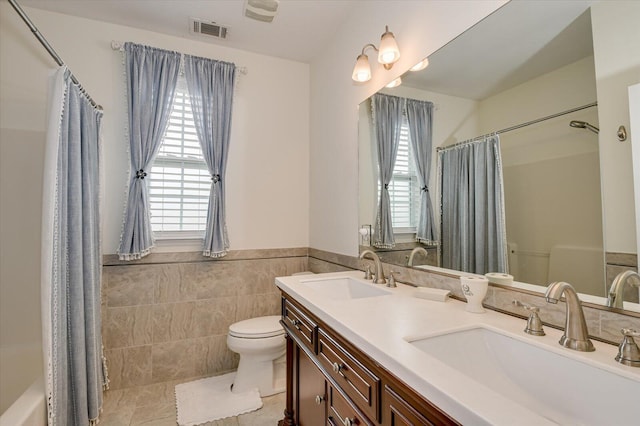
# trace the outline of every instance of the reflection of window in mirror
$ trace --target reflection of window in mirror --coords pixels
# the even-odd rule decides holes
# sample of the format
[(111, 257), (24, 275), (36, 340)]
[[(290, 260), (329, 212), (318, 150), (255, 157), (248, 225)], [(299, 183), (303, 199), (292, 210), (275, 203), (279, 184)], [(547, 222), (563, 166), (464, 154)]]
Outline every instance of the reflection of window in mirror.
[[(419, 202), (420, 198), (419, 187), (413, 152), (410, 142), (409, 129), (406, 115), (402, 122), (399, 146), (395, 163), (392, 181), (389, 185), (389, 193), (391, 201), (391, 211), (394, 233), (415, 233), (416, 229), (419, 212)], [(378, 198), (380, 195), (380, 182), (378, 179)]]

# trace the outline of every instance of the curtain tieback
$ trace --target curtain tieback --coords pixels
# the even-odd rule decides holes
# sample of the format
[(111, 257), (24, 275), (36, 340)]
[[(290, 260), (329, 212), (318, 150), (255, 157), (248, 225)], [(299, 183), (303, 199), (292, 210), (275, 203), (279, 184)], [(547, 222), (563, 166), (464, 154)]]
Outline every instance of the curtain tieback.
[(221, 182), (221, 178), (219, 174), (216, 174), (211, 176), (211, 180), (213, 181), (213, 184), (218, 184), (216, 183)]
[(143, 169), (139, 169), (141, 170), (136, 171), (136, 178), (139, 179), (144, 179), (147, 175), (147, 174)]
[(421, 190), (421, 191), (428, 192), (429, 192), (429, 190), (427, 186), (426, 185), (422, 187)]
[(384, 184), (384, 188), (387, 189), (389, 188), (389, 184)]

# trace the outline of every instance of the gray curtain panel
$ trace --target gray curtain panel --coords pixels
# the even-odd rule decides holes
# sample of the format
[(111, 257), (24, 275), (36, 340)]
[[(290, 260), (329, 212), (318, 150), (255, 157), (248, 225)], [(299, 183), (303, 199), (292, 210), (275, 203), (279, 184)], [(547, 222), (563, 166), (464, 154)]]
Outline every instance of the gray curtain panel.
[(65, 91), (58, 131), (58, 147), (51, 165), (56, 168), (54, 182), (45, 182), (45, 190), (55, 192), (45, 208), (53, 213), (47, 229), (43, 229), (43, 241), (51, 242), (50, 259), (46, 263), (52, 270), (44, 272), (49, 285), (43, 279), (43, 338), (47, 367), (48, 412), (50, 425), (87, 425), (96, 423), (102, 403), (102, 390), (105, 380), (102, 367), (101, 306), (100, 284), (101, 275), (100, 220), (99, 200), (100, 182), (99, 138), (101, 127), (102, 112), (94, 108), (66, 72), (64, 76)]
[(150, 221), (148, 191), (145, 179), (154, 158), (157, 153), (167, 126), (175, 93), (176, 85), (180, 67), (181, 55), (178, 53), (125, 42), (125, 68), (127, 79), (128, 116), (129, 126), (130, 176), (129, 188), (122, 233), (118, 252), (120, 260), (130, 260), (139, 259), (149, 253), (154, 244)]
[(380, 248), (393, 248), (395, 244), (391, 212), (391, 206), (388, 186), (392, 179), (399, 143), (405, 99), (382, 94), (374, 94), (372, 102), (373, 116), (381, 190), (377, 210), (373, 246)]
[(236, 68), (234, 64), (210, 59), (185, 55), (185, 75), (191, 101), (196, 131), (211, 178), (211, 188), (204, 241), (203, 256), (220, 257), (227, 255), (229, 243), (226, 225), (225, 200), (226, 167), (229, 148), (232, 118), (232, 108)]
[(442, 257), (442, 267), (451, 269), (481, 274), (489, 272), (508, 272), (507, 258), (503, 184), (499, 137), (495, 135), (482, 140), (443, 150), (439, 152), (441, 180), (441, 201), (442, 227), (441, 231)]
[(436, 226), (433, 219), (433, 209), (431, 199), (429, 192), (429, 180), (431, 167), (432, 149), (433, 107), (433, 102), (422, 101), (411, 99), (407, 99), (406, 104), (406, 111), (409, 129), (411, 146), (414, 154), (415, 163), (420, 187), (420, 204), (419, 215), (416, 232), (416, 238), (418, 241), (430, 243), (437, 241), (436, 230)]

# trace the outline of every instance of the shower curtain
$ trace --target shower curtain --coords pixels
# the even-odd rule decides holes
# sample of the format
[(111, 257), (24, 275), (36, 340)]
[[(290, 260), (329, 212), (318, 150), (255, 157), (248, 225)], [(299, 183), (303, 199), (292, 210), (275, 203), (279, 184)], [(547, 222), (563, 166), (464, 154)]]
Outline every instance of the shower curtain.
[(503, 183), (499, 138), (496, 134), (482, 140), (446, 149), (439, 152), (439, 171), (441, 186), (441, 213), (442, 217), (441, 230), (441, 262), (443, 267), (460, 271), (482, 274), (489, 272), (508, 273)]
[(101, 271), (99, 195), (100, 185), (100, 151), (99, 146), (102, 112), (93, 107), (77, 85), (73, 84), (67, 67), (60, 67), (52, 78), (50, 90), (44, 173), (41, 274), (43, 344), (48, 420), (49, 426), (96, 425), (102, 403), (102, 390), (106, 380), (103, 367), (100, 309), (100, 293)]

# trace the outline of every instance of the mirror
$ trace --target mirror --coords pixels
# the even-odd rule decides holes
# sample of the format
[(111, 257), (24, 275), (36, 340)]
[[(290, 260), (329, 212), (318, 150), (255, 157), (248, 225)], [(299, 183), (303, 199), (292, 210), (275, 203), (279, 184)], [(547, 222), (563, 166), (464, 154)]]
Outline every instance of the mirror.
[[(613, 276), (606, 277), (605, 255), (599, 149), (599, 127), (590, 4), (587, 0), (554, 4), (538, 2), (510, 2), (429, 57), (429, 66), (421, 71), (404, 73), (400, 87), (381, 89), (381, 93), (405, 98), (429, 101), (434, 104), (432, 137), (433, 141), (432, 163), (429, 185), (435, 223), (440, 224), (440, 201), (436, 169), (437, 149), (495, 132), (499, 133), (501, 146), (508, 264), (515, 281), (513, 286), (542, 292), (550, 281), (569, 281), (581, 294), (581, 300), (603, 304)], [(378, 193), (377, 161), (373, 139), (373, 120), (370, 99), (361, 104), (359, 110), (359, 175), (360, 249), (371, 249), (371, 227), (375, 223)], [(406, 266), (411, 250), (422, 245), (426, 250), (415, 255), (412, 266), (431, 270), (440, 268), (437, 246), (417, 243), (410, 223), (394, 224), (395, 248), (375, 249), (384, 262)], [(638, 289), (628, 286), (625, 296), (625, 309), (639, 310)], [(411, 215), (411, 195), (407, 195), (407, 206), (401, 206), (397, 212), (398, 222)], [(634, 209), (634, 202), (631, 197), (623, 208)], [(628, 259), (636, 253), (625, 253)]]

